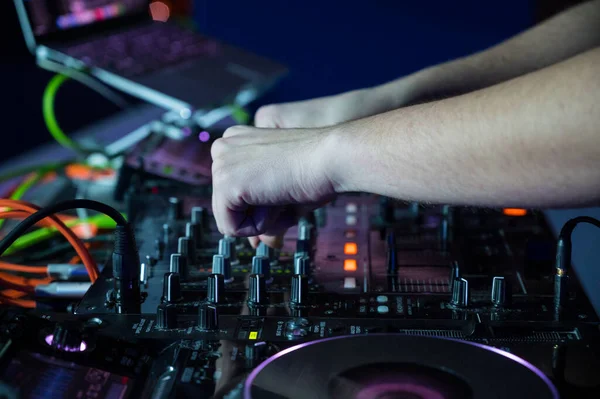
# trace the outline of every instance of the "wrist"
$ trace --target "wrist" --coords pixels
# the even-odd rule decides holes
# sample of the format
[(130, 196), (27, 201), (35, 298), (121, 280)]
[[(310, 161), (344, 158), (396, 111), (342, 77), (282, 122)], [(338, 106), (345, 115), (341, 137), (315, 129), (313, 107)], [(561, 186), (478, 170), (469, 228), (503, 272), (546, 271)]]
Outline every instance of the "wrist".
[(333, 194), (339, 194), (357, 191), (356, 180), (352, 178), (354, 176), (353, 165), (357, 159), (359, 144), (356, 143), (357, 137), (357, 122), (350, 122), (326, 128), (323, 134), (323, 139), (320, 152), (318, 156), (321, 161), (320, 166), (325, 173), (332, 188)]

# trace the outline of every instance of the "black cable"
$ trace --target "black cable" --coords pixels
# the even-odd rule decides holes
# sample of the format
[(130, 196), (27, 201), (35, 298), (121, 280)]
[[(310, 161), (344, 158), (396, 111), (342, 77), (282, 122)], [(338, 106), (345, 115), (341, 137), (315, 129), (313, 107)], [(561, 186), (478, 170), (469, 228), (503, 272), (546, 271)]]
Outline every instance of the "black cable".
[(79, 208), (83, 208), (99, 212), (107, 215), (117, 223), (117, 227), (123, 227), (128, 225), (127, 221), (121, 213), (112, 207), (103, 203), (97, 201), (85, 199), (76, 199), (62, 202), (46, 207), (36, 212), (29, 216), (21, 222), (8, 234), (0, 242), (0, 256), (20, 237), (29, 229), (33, 227), (39, 222), (45, 218), (60, 212)]
[(579, 224), (584, 223), (590, 224), (600, 228), (600, 220), (586, 216), (581, 216), (568, 220), (563, 226), (559, 234), (557, 244), (555, 270), (554, 304), (557, 309), (565, 306), (568, 298), (568, 274), (571, 265), (572, 247), (571, 237), (574, 230)]

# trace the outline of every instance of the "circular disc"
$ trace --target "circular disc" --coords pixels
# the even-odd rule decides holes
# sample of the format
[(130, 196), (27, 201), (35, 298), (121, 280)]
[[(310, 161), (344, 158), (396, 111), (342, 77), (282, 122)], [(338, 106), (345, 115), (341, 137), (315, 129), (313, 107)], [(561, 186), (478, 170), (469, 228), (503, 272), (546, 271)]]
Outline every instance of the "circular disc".
[(503, 399), (559, 399), (558, 392), (542, 372), (526, 361), (511, 354), (497, 349), (469, 342), (438, 338), (389, 334), (373, 334), (330, 338), (301, 344), (280, 352), (259, 365), (250, 375), (245, 384), (244, 395), (245, 399), (303, 399), (307, 398), (318, 399)]

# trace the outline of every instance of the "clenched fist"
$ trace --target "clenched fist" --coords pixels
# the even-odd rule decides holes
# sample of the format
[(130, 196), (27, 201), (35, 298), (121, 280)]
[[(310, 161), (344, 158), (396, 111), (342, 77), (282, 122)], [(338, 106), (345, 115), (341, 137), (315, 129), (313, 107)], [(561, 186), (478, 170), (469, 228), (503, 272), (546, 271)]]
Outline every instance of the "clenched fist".
[(215, 141), (212, 147), (213, 210), (219, 231), (225, 235), (255, 237), (261, 235), (276, 236), (297, 222), (298, 217), (330, 200), (335, 194), (333, 172), (333, 163), (330, 158), (330, 129), (266, 129), (244, 126), (235, 126), (227, 130), (221, 138)]

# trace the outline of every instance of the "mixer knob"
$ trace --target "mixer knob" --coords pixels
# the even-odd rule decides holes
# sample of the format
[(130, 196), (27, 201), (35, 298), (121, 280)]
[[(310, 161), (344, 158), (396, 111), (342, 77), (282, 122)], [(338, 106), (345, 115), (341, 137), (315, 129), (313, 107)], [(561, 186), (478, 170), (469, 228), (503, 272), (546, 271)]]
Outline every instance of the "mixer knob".
[(308, 296), (308, 276), (297, 274), (292, 277), (291, 298), (291, 304), (295, 306), (301, 306), (306, 305), (307, 300)]
[(178, 251), (186, 260), (188, 265), (193, 265), (195, 262), (195, 248), (192, 241), (186, 237), (180, 237), (178, 241)]
[(207, 284), (207, 298), (208, 302), (216, 304), (223, 301), (224, 291), (224, 276), (221, 274), (212, 274), (208, 277)]
[(269, 280), (271, 276), (270, 269), (270, 263), (269, 258), (262, 256), (254, 256), (252, 259), (252, 269), (251, 273), (258, 275), (264, 275), (265, 280)]
[(326, 226), (327, 220), (327, 209), (326, 207), (322, 207), (315, 210), (314, 213), (315, 221), (318, 228), (323, 228)]
[(301, 221), (298, 226), (298, 236), (296, 246), (296, 254), (310, 255), (311, 251), (311, 226), (306, 222), (302, 223)]
[(173, 329), (177, 327), (177, 310), (175, 306), (171, 304), (166, 304), (162, 303), (157, 308), (156, 325), (161, 329)]
[(85, 351), (86, 347), (81, 331), (74, 326), (71, 327), (58, 324), (55, 328), (52, 335), (46, 336), (46, 343), (57, 350), (67, 352), (80, 352)]
[(277, 250), (268, 246), (264, 242), (260, 242), (256, 250), (256, 256), (268, 258), (270, 263), (273, 264), (277, 264), (279, 255)]
[(387, 247), (387, 261), (386, 259), (387, 266), (387, 270), (389, 275), (396, 275), (398, 266), (397, 253), (395, 233), (391, 230), (387, 235), (386, 239)]
[(183, 217), (183, 203), (179, 198), (175, 197), (170, 197), (168, 201), (169, 202), (168, 209), (168, 219), (171, 220), (181, 220)]
[(463, 278), (457, 278), (453, 280), (451, 304), (457, 307), (467, 307), (469, 303), (469, 292), (468, 281)]
[(194, 224), (198, 224), (202, 226), (204, 226), (206, 217), (207, 217), (206, 211), (203, 207), (195, 206), (191, 208), (191, 222)]
[(212, 305), (204, 305), (199, 308), (198, 321), (198, 325), (201, 330), (208, 331), (212, 331), (218, 329), (218, 315), (216, 306)]
[(300, 254), (294, 257), (294, 274), (299, 275), (310, 275), (311, 270), (310, 269), (310, 258), (307, 256)]
[(230, 258), (223, 255), (214, 255), (213, 258), (212, 273), (215, 274), (222, 275), (225, 282), (229, 282), (233, 280), (231, 267)]
[(231, 237), (226, 236), (219, 240), (218, 247), (218, 254), (227, 257), (232, 265), (239, 263), (236, 252), (235, 243), (235, 239)]
[(461, 272), (459, 263), (457, 261), (453, 261), (451, 264), (451, 267), (449, 281), (452, 283), (456, 279), (460, 278), (461, 276)]
[(164, 275), (163, 284), (163, 295), (162, 300), (166, 303), (175, 303), (180, 301), (183, 299), (181, 291), (180, 274), (176, 273), (169, 272)]
[(203, 237), (203, 233), (202, 226), (191, 222), (187, 222), (186, 225), (186, 237), (192, 241), (192, 245), (196, 251), (201, 249), (202, 245)]
[(174, 254), (171, 254), (170, 261), (170, 267), (169, 271), (172, 273), (178, 273), (183, 280), (187, 279), (189, 274), (188, 271), (188, 267), (187, 258), (178, 253)]
[(510, 304), (512, 294), (509, 286), (509, 282), (503, 277), (497, 277), (499, 276), (493, 278), (492, 287), (491, 297), (491, 301), (494, 306), (499, 307), (504, 306)]
[(266, 285), (265, 276), (261, 274), (251, 274), (249, 277), (248, 304), (253, 305), (258, 305), (263, 304), (266, 300)]

